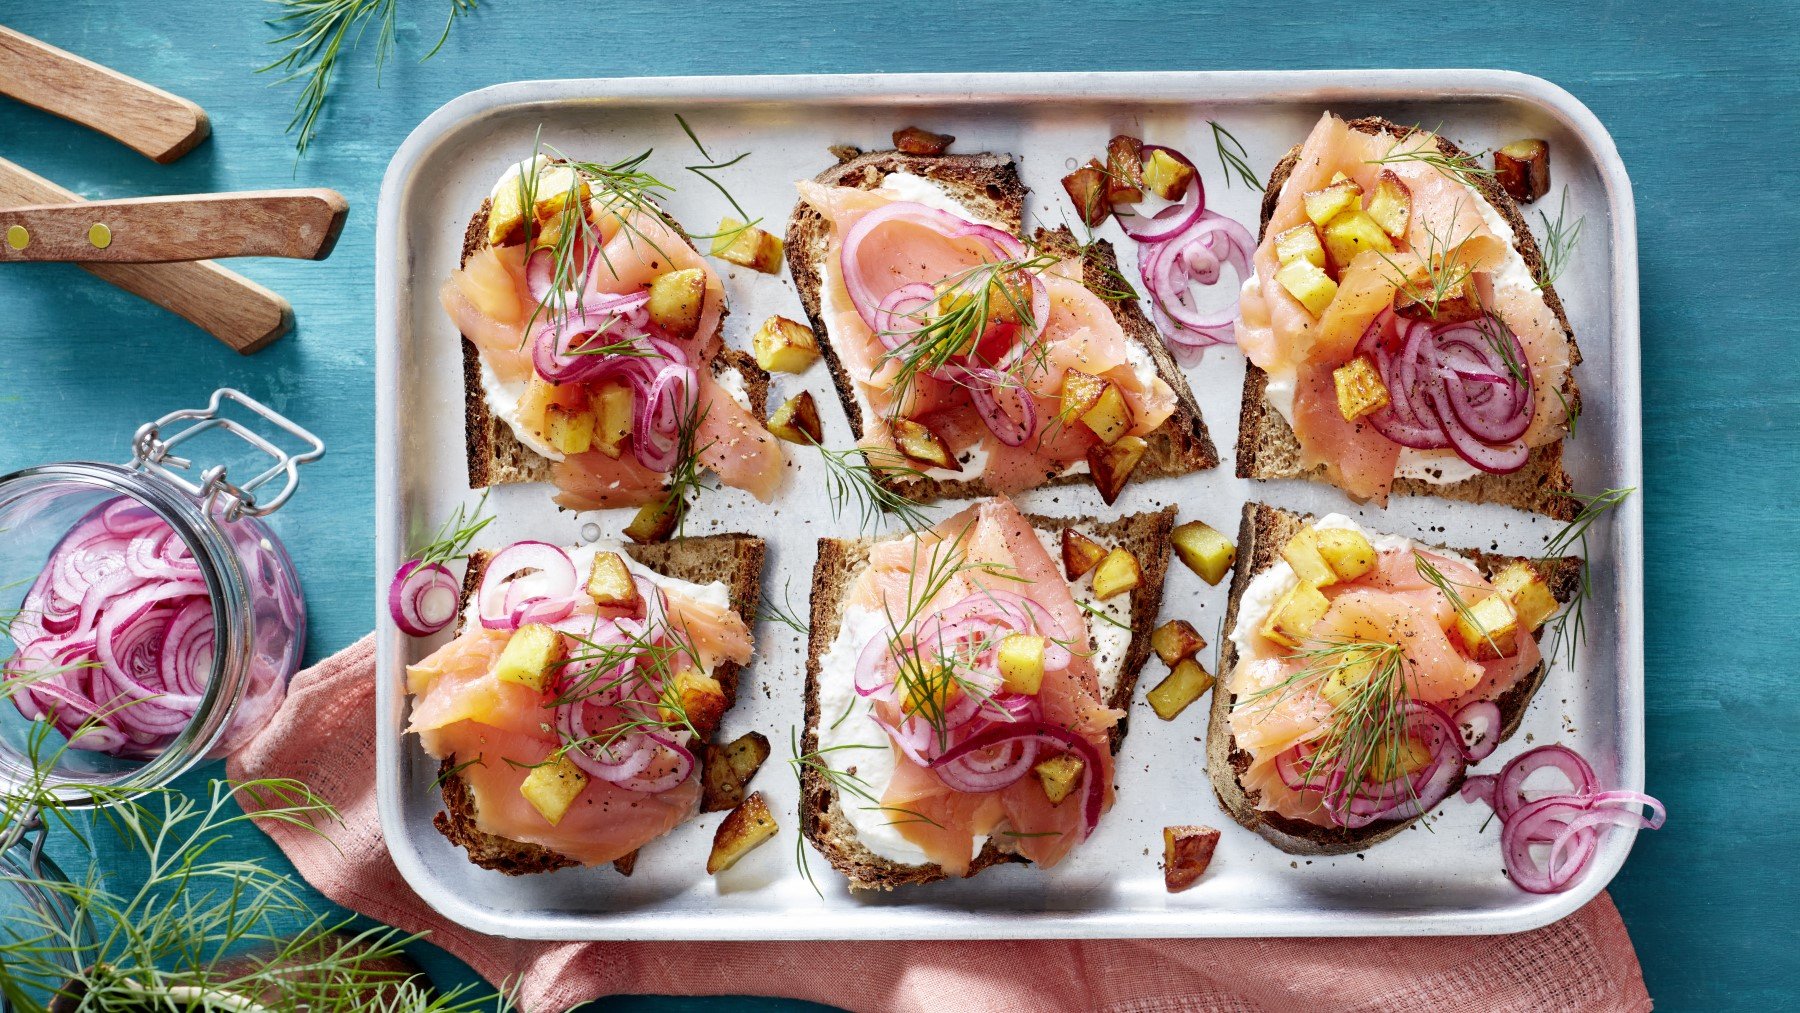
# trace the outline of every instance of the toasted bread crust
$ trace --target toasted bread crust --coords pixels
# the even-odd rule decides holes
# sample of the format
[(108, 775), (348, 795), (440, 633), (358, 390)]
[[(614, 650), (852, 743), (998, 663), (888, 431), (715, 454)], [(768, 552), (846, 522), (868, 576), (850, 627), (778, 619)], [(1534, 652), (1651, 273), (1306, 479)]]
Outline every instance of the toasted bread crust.
[[(1435, 496), (1469, 502), (1503, 504), (1568, 521), (1580, 507), (1570, 496), (1574, 485), (1564, 466), (1562, 440), (1534, 449), (1525, 468), (1509, 474), (1484, 474), (1456, 483), (1436, 484), (1420, 479), (1396, 478), (1392, 492), (1412, 496)], [(1246, 363), (1235, 468), (1239, 478), (1267, 479), (1300, 477), (1324, 481), (1324, 466), (1304, 467), (1301, 446), (1290, 425), (1265, 398), (1268, 375), (1253, 363)], [(1514, 245), (1535, 277), (1544, 282), (1543, 295), (1568, 340), (1572, 367), (1582, 359), (1560, 298), (1546, 278), (1543, 256), (1515, 202), (1491, 177), (1473, 176), (1470, 182), (1507, 222), (1514, 232)], [(1297, 162), (1302, 146), (1297, 145), (1272, 169), (1262, 202), (1259, 240), (1265, 235), (1284, 185)], [(1348, 121), (1349, 126), (1365, 133), (1404, 137), (1413, 130), (1377, 116)], [(1572, 413), (1580, 410), (1580, 392), (1571, 367), (1561, 392)], [(1438, 136), (1438, 149), (1450, 157), (1469, 157), (1454, 144)]]
[[(640, 546), (626, 546), (624, 550), (638, 562), (658, 572), (695, 583), (722, 581), (727, 585), (732, 609), (752, 627), (759, 604), (766, 545), (761, 537), (742, 534), (720, 534)], [(455, 771), (455, 757), (446, 757), (439, 765), (445, 810), (434, 817), (434, 825), (451, 843), (463, 847), (474, 865), (511, 875), (543, 873), (579, 864), (575, 860), (543, 846), (486, 833), (477, 828), (475, 802), (463, 779)], [(725, 691), (728, 708), (736, 703), (741, 673), (740, 665), (724, 660), (712, 672)], [(464, 580), (462, 607), (466, 606), (478, 587), (489, 556), (482, 551), (471, 556)], [(620, 873), (629, 876), (639, 854), (635, 851), (613, 863)]]
[[(1219, 680), (1213, 690), (1207, 745), (1207, 769), (1220, 803), (1231, 816), (1284, 851), (1294, 854), (1333, 855), (1360, 851), (1399, 833), (1416, 819), (1380, 821), (1355, 830), (1320, 825), (1257, 809), (1237, 778), (1249, 766), (1250, 756), (1237, 747), (1227, 720), (1235, 699), (1225, 686), (1238, 661), (1235, 645), (1227, 636), (1219, 644)], [(1252, 579), (1280, 559), (1280, 549), (1313, 518), (1251, 501), (1243, 509), (1224, 630), (1228, 632), (1236, 627), (1240, 602)], [(1514, 561), (1530, 562), (1544, 578), (1557, 601), (1567, 603), (1579, 592), (1581, 560), (1575, 556), (1539, 561), (1458, 548), (1488, 577)], [(1546, 677), (1548, 665), (1540, 664), (1497, 701), (1502, 715), (1501, 740), (1508, 738), (1517, 730), (1530, 703)], [(1460, 777), (1449, 789), (1453, 794), (1462, 781)]]
[[(1159, 613), (1176, 510), (1170, 507), (1155, 513), (1132, 515), (1104, 523), (1092, 518), (1063, 519), (1027, 515), (1033, 526), (1050, 532), (1073, 526), (1105, 542), (1130, 548), (1139, 559), (1144, 579), (1132, 593), (1132, 634), (1118, 683), (1107, 705), (1128, 712), (1138, 678), (1151, 650), (1150, 636)], [(808, 765), (801, 772), (800, 830), (834, 868), (847, 877), (853, 890), (888, 889), (943, 880), (946, 874), (936, 864), (906, 865), (881, 857), (862, 844), (842, 808), (841, 796), (828, 777)], [(812, 588), (803, 751), (810, 754), (818, 749), (820, 659), (838, 635), (845, 596), (856, 575), (867, 565), (871, 541), (820, 538)], [(991, 837), (970, 867), (969, 876), (1000, 862), (1026, 860), (999, 848)], [(1111, 730), (1111, 748), (1116, 754), (1128, 728), (1128, 717)]]
[[(891, 173), (906, 172), (932, 180), (965, 205), (1017, 235), (1022, 231), (1025, 191), (1012, 158), (993, 154), (922, 156), (886, 151), (853, 155), (815, 178), (822, 184), (874, 189)], [(1220, 460), (1183, 374), (1169, 355), (1153, 324), (1144, 316), (1135, 299), (1106, 300), (1126, 336), (1149, 352), (1160, 377), (1173, 389), (1178, 403), (1175, 415), (1148, 439), (1149, 448), (1135, 471), (1134, 480), (1184, 474), (1216, 467)], [(865, 438), (864, 419), (851, 376), (830, 341), (821, 312), (822, 263), (830, 236), (831, 226), (817, 210), (801, 200), (788, 224), (786, 248), (790, 270), (856, 442)], [(1083, 249), (1066, 228), (1038, 231), (1033, 240), (1043, 248), (1064, 257), (1083, 256), (1083, 283), (1098, 294), (1115, 287), (1108, 279), (1118, 274), (1117, 258), (1109, 243), (1097, 241)], [(982, 478), (886, 477), (883, 484), (918, 502), (982, 497), (996, 493)], [(1089, 482), (1087, 474), (1046, 475), (1045, 487)]]

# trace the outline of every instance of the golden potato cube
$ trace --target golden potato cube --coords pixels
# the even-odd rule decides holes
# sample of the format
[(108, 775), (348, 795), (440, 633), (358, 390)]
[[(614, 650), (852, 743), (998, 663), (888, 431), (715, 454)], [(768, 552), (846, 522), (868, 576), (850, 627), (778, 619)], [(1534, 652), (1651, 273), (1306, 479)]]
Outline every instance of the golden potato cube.
[(1061, 178), (1062, 185), (1073, 203), (1084, 224), (1090, 227), (1097, 227), (1105, 221), (1111, 209), (1105, 196), (1106, 184), (1105, 170), (1097, 160), (1090, 159), (1088, 163)]
[(928, 156), (943, 155), (955, 138), (954, 135), (936, 133), (912, 126), (893, 131), (892, 139), (895, 149), (906, 154)]
[(647, 309), (650, 321), (674, 337), (688, 337), (696, 332), (701, 318), (707, 289), (706, 273), (701, 267), (666, 272), (654, 280), (650, 285)]
[(658, 710), (663, 720), (671, 724), (685, 721), (704, 739), (717, 726), (729, 703), (721, 683), (694, 667), (688, 667), (679, 671), (672, 681), (664, 686)]
[(1347, 528), (1314, 528), (1313, 542), (1319, 554), (1340, 580), (1352, 581), (1370, 572), (1378, 563), (1378, 555), (1369, 539), (1359, 531)]
[(515, 178), (512, 185), (501, 187), (491, 202), (488, 221), (488, 245), (500, 245), (512, 239), (526, 217), (525, 205), (531, 202), (533, 219), (543, 219), (559, 213), (573, 194), (578, 201), (586, 201), (590, 194), (589, 183), (567, 164), (551, 163), (541, 157), (531, 168), (532, 178), (528, 180), (523, 171)]
[(962, 693), (948, 668), (914, 665), (902, 671), (899, 678), (902, 713), (908, 716), (916, 714), (942, 715)]
[(642, 505), (631, 521), (623, 530), (625, 535), (641, 545), (663, 541), (669, 538), (679, 525), (686, 506), (685, 500), (677, 498), (664, 498)]
[(1194, 657), (1206, 647), (1206, 641), (1187, 620), (1175, 619), (1162, 624), (1154, 631), (1151, 638), (1152, 647), (1164, 664), (1173, 667), (1182, 659)]
[(1315, 529), (1309, 527), (1302, 529), (1290, 538), (1281, 551), (1281, 556), (1291, 567), (1301, 582), (1316, 587), (1329, 586), (1338, 582), (1338, 576), (1319, 552), (1315, 538)]
[(1390, 403), (1389, 393), (1370, 356), (1360, 355), (1332, 371), (1340, 413), (1346, 421), (1352, 421), (1385, 407)]
[(1211, 827), (1197, 825), (1193, 826), (1172, 826), (1164, 828), (1164, 874), (1166, 891), (1171, 893), (1182, 892), (1195, 885), (1209, 867), (1220, 837), (1220, 831)]
[(1319, 694), (1334, 708), (1344, 708), (1366, 683), (1375, 670), (1374, 660), (1370, 657), (1347, 653), (1342, 655), (1318, 686)]
[(1089, 448), (1086, 457), (1094, 484), (1107, 505), (1113, 504), (1148, 449), (1148, 442), (1139, 436), (1126, 435), (1109, 446), (1102, 443)]
[(890, 421), (894, 444), (903, 456), (916, 463), (955, 472), (962, 471), (962, 465), (950, 451), (948, 446), (938, 434), (924, 423), (902, 417)]
[(1550, 184), (1548, 143), (1540, 139), (1521, 139), (1503, 146), (1494, 153), (1493, 160), (1496, 180), (1504, 191), (1516, 201), (1523, 203), (1535, 201), (1549, 191)]
[(523, 625), (513, 632), (495, 664), (494, 674), (497, 680), (518, 684), (533, 690), (543, 691), (550, 680), (551, 670), (566, 657), (566, 646), (562, 634), (547, 625), (534, 623)]
[(1370, 198), (1367, 213), (1388, 236), (1395, 239), (1403, 238), (1407, 234), (1412, 204), (1412, 195), (1409, 187), (1391, 170), (1382, 170)]
[(1296, 260), (1303, 260), (1321, 269), (1326, 266), (1326, 255), (1316, 227), (1310, 223), (1304, 223), (1276, 235), (1276, 250), (1278, 262), (1283, 265)]
[(556, 404), (545, 405), (542, 434), (549, 445), (562, 454), (571, 455), (587, 452), (591, 448), (596, 420), (591, 411), (569, 408)]
[(1303, 196), (1303, 205), (1308, 218), (1316, 225), (1322, 228), (1348, 210), (1360, 210), (1362, 190), (1353, 180), (1343, 179), (1332, 183), (1322, 189), (1306, 192)]
[(717, 235), (712, 240), (711, 255), (735, 264), (768, 274), (778, 274), (781, 269), (783, 253), (782, 241), (777, 237), (757, 227), (747, 225), (735, 218), (727, 216), (721, 220)]
[(1288, 262), (1277, 269), (1275, 277), (1282, 287), (1314, 317), (1320, 317), (1335, 298), (1339, 286), (1322, 267), (1313, 264), (1310, 260), (1302, 258)]
[(1008, 691), (1033, 696), (1038, 694), (1043, 679), (1046, 642), (1044, 637), (1027, 634), (1013, 633), (1002, 639), (997, 650), (998, 667), (1003, 679), (1004, 688)]
[(1093, 575), (1093, 588), (1096, 599), (1105, 600), (1137, 588), (1142, 581), (1142, 571), (1138, 558), (1125, 548), (1114, 548), (1106, 554), (1095, 568)]
[(1072, 753), (1063, 753), (1034, 765), (1033, 770), (1039, 778), (1047, 799), (1054, 805), (1063, 802), (1080, 780), (1086, 764), (1080, 757)]
[(1108, 382), (1091, 408), (1081, 414), (1080, 419), (1105, 444), (1109, 446), (1116, 443), (1130, 431), (1133, 421), (1131, 409), (1117, 385)]
[(724, 746), (709, 744), (706, 749), (702, 775), (702, 812), (713, 812), (731, 809), (742, 802), (747, 784), (770, 755), (769, 739), (753, 730)]
[(619, 458), (623, 452), (625, 442), (632, 430), (635, 399), (631, 386), (621, 381), (609, 380), (601, 383), (590, 396), (591, 410), (597, 417), (591, 448), (615, 459)]
[(1073, 528), (1064, 528), (1061, 537), (1062, 558), (1067, 579), (1072, 582), (1089, 573), (1106, 554), (1106, 548)]
[(770, 433), (785, 441), (801, 445), (815, 445), (822, 442), (822, 424), (815, 400), (809, 391), (803, 391), (784, 401), (768, 419), (767, 426)]
[(1468, 652), (1478, 660), (1489, 660), (1512, 655), (1516, 647), (1519, 618), (1511, 603), (1504, 594), (1493, 593), (1458, 612), (1455, 623), (1455, 628)]
[(802, 374), (820, 355), (812, 329), (805, 324), (777, 315), (766, 320), (752, 337), (752, 346), (756, 361), (766, 371)]
[(1548, 585), (1533, 566), (1526, 562), (1518, 561), (1509, 564), (1496, 574), (1493, 580), (1494, 589), (1510, 601), (1521, 624), (1530, 632), (1536, 632), (1558, 609), (1559, 605)]
[(547, 428), (547, 418), (548, 408), (558, 403), (560, 388), (544, 380), (533, 373), (529, 379), (519, 401), (517, 410), (520, 423), (531, 430), (542, 435)]
[(1106, 198), (1110, 204), (1136, 204), (1144, 199), (1142, 185), (1142, 141), (1138, 138), (1121, 134), (1112, 138), (1107, 145), (1107, 177)]
[(709, 875), (715, 875), (733, 866), (745, 855), (774, 836), (778, 830), (778, 825), (771, 814), (761, 793), (754, 792), (724, 818), (715, 834), (714, 842), (706, 866)]
[(1143, 165), (1143, 180), (1146, 187), (1157, 196), (1166, 200), (1178, 200), (1188, 187), (1194, 176), (1193, 168), (1171, 156), (1167, 151), (1158, 148)]
[(1340, 214), (1323, 227), (1323, 240), (1331, 267), (1341, 274), (1357, 255), (1367, 250), (1374, 250), (1389, 256), (1395, 254), (1395, 247), (1387, 235), (1368, 213), (1357, 208)]
[(1146, 698), (1159, 718), (1166, 721), (1172, 720), (1214, 685), (1214, 677), (1192, 656), (1177, 661), (1169, 675), (1148, 692)]
[(1226, 536), (1201, 521), (1190, 521), (1177, 526), (1172, 532), (1171, 539), (1177, 555), (1183, 563), (1210, 585), (1217, 586), (1235, 561), (1235, 546)]
[(586, 584), (586, 593), (598, 605), (605, 608), (635, 608), (642, 600), (637, 585), (624, 559), (618, 552), (596, 552)]
[(1386, 781), (1413, 774), (1422, 769), (1433, 758), (1429, 747), (1415, 738), (1404, 736), (1396, 747), (1391, 748), (1378, 746), (1369, 767), (1370, 777), (1379, 781)]
[(558, 756), (555, 760), (534, 768), (527, 774), (519, 788), (521, 794), (553, 827), (558, 824), (588, 783), (588, 776), (566, 756)]
[(1301, 582), (1288, 590), (1281, 596), (1266, 618), (1259, 632), (1265, 638), (1287, 647), (1298, 648), (1308, 637), (1312, 628), (1325, 615), (1330, 603), (1317, 587)]
[(1472, 286), (1460, 279), (1438, 289), (1425, 285), (1402, 285), (1396, 289), (1393, 304), (1396, 314), (1406, 318), (1434, 323), (1459, 323), (1477, 319), (1484, 314), (1484, 309)]
[(1065, 373), (1060, 394), (1059, 416), (1065, 423), (1078, 418), (1094, 406), (1110, 382), (1079, 370), (1071, 369)]

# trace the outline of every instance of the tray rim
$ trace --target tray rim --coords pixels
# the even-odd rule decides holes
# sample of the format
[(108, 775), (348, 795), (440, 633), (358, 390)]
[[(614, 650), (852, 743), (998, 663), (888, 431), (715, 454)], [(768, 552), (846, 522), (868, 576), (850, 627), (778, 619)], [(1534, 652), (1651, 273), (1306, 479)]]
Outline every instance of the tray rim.
[(399, 561), (402, 508), (395, 487), (400, 441), (391, 389), (398, 382), (399, 314), (385, 310), (398, 305), (402, 270), (401, 198), (413, 172), (445, 137), (473, 120), (527, 106), (668, 101), (721, 105), (751, 102), (975, 105), (1079, 95), (1082, 101), (1179, 102), (1244, 105), (1273, 100), (1316, 102), (1494, 99), (1527, 103), (1552, 116), (1591, 151), (1608, 206), (1613, 372), (1619, 472), (1639, 491), (1613, 511), (1612, 551), (1617, 563), (1620, 637), (1616, 643), (1626, 740), (1618, 744), (1626, 786), (1642, 789), (1644, 780), (1643, 475), (1637, 244), (1634, 190), (1612, 136), (1582, 101), (1547, 79), (1515, 71), (1477, 68), (1241, 71), (1119, 71), (820, 74), (586, 78), (515, 81), (487, 86), (455, 97), (428, 115), (399, 146), (382, 178), (376, 225), (376, 523), (374, 600), (377, 672), (376, 791), (382, 833), (402, 878), (432, 909), (449, 920), (484, 934), (518, 939), (719, 940), (1270, 937), (1304, 935), (1356, 936), (1502, 934), (1533, 930), (1571, 914), (1602, 892), (1622, 868), (1637, 837), (1635, 828), (1608, 837), (1595, 867), (1576, 890), (1500, 912), (1452, 911), (1406, 916), (1346, 915), (1274, 918), (1263, 924), (1215, 930), (1211, 911), (1000, 912), (883, 907), (874, 919), (887, 923), (878, 933), (841, 931), (868, 920), (868, 911), (812, 910), (805, 919), (770, 919), (764, 912), (720, 910), (706, 914), (575, 912), (499, 914), (459, 898), (417, 860), (395, 791), (404, 737), (388, 734), (399, 691), (392, 672), (404, 646), (381, 606), (386, 590), (382, 575)]

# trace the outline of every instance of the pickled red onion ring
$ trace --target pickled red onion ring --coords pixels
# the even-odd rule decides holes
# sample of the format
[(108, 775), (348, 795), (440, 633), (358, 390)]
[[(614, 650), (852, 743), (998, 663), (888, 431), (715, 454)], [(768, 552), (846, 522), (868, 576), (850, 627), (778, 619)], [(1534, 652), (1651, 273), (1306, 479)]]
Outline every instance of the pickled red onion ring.
[(1202, 211), (1185, 230), (1160, 241), (1143, 245), (1139, 251), (1139, 271), (1148, 291), (1152, 314), (1171, 352), (1182, 363), (1192, 365), (1207, 346), (1234, 343), (1238, 301), (1235, 295), (1228, 305), (1213, 311), (1200, 310), (1193, 289), (1218, 284), (1223, 266), (1230, 265), (1240, 283), (1251, 275), (1256, 241), (1242, 225), (1214, 212)]
[(439, 562), (425, 563), (420, 560), (409, 560), (398, 569), (389, 589), (388, 605), (390, 615), (401, 630), (409, 636), (418, 637), (430, 636), (447, 628), (455, 616), (461, 586), (449, 569)]
[(1435, 326), (1425, 321), (1401, 318), (1388, 307), (1373, 320), (1356, 347), (1356, 354), (1369, 356), (1388, 391), (1389, 404), (1365, 416), (1378, 433), (1404, 447), (1423, 450), (1452, 449), (1461, 459), (1485, 472), (1501, 474), (1520, 470), (1529, 460), (1530, 448), (1521, 440), (1535, 416), (1535, 397), (1522, 343), (1497, 316), (1488, 315), (1479, 322), (1461, 322)]

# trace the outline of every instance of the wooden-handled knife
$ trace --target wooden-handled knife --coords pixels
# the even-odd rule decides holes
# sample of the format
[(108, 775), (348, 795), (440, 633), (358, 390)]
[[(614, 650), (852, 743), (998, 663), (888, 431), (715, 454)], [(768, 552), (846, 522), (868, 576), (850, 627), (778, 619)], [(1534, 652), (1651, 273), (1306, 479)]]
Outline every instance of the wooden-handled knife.
[(94, 263), (155, 263), (253, 256), (321, 260), (329, 254), (342, 228), (348, 206), (341, 194), (325, 188), (135, 198), (9, 207), (0, 206), (0, 261), (64, 261)]

